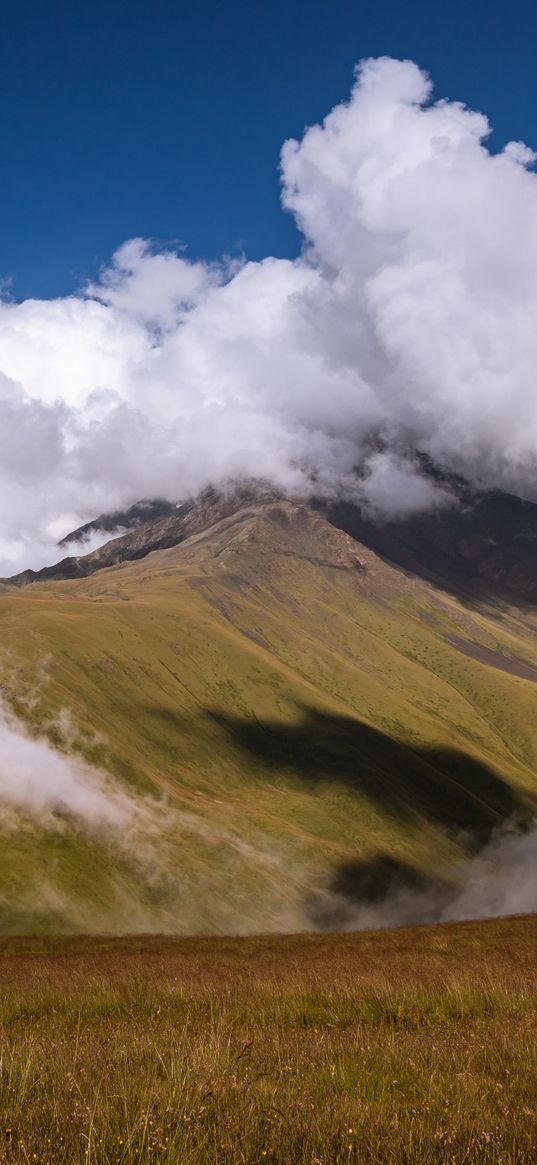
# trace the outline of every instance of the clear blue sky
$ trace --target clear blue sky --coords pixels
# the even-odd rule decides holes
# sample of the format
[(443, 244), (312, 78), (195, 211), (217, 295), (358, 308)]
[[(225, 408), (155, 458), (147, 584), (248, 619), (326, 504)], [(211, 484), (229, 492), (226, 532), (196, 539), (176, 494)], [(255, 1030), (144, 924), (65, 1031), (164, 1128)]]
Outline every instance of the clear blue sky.
[(11, 277), (16, 298), (66, 293), (96, 269), (124, 239), (136, 235), (186, 243), (190, 257), (245, 253), (252, 258), (297, 253), (298, 239), (291, 220), (280, 210), (277, 165), (281, 142), (321, 117), (350, 90), (353, 64), (365, 56), (386, 54), (413, 58), (433, 74), (436, 95), (457, 98), (487, 113), (495, 128), (494, 145), (515, 137), (537, 146), (537, 6), (530, 2), (397, 0), (231, 0), (227, 5), (209, 0), (6, 0), (2, 8), (0, 59), (2, 181), (0, 185), (1, 275)]

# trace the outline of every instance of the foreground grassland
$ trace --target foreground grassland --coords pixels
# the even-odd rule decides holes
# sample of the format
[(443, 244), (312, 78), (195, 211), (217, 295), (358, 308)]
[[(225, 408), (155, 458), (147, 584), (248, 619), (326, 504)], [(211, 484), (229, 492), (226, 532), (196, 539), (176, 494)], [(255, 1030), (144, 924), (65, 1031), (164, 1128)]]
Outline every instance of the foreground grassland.
[(340, 1165), (348, 1163), (513, 1165), (537, 1160), (537, 917), (372, 934), (246, 939), (5, 939), (0, 946), (0, 1162), (108, 1165), (159, 1162), (168, 1165), (251, 1165), (268, 1161), (280, 1165)]

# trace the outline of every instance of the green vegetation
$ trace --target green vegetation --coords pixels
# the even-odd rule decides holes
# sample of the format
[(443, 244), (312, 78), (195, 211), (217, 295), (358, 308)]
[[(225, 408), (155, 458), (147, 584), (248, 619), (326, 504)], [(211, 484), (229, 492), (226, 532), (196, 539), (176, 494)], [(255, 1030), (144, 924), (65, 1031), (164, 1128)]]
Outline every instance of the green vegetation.
[(537, 1152), (537, 918), (346, 936), (242, 939), (10, 939), (0, 945), (0, 1160), (7, 1165), (86, 1162), (90, 1165), (131, 1165), (158, 1161), (164, 1165), (254, 1165), (268, 1160), (276, 1165), (436, 1165), (479, 1161), (480, 1165), (516, 1165), (534, 1160)]
[[(30, 725), (66, 750), (76, 750), (138, 795), (167, 799), (173, 814), (145, 857), (137, 841), (119, 853), (116, 838), (65, 821), (33, 822), (30, 816), (4, 827), (0, 876), (0, 927), (5, 934), (40, 931), (216, 931), (301, 930), (314, 926), (319, 896), (338, 896), (352, 863), (373, 864), (389, 858), (395, 868), (418, 874), (454, 869), (504, 821), (533, 813), (535, 802), (537, 684), (503, 669), (502, 658), (537, 665), (536, 616), (517, 610), (469, 606), (386, 565), (367, 550), (357, 566), (356, 545), (322, 519), (284, 503), (252, 509), (174, 548), (76, 581), (41, 585), (0, 595), (3, 695)], [(479, 661), (458, 644), (483, 645), (497, 666)]]

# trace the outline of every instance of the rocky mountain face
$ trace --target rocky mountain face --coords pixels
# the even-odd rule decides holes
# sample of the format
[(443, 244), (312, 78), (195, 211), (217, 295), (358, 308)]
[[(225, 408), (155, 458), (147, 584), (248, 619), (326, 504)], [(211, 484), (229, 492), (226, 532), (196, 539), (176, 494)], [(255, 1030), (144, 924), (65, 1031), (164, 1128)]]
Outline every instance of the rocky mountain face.
[[(459, 483), (457, 503), (448, 508), (398, 521), (376, 520), (351, 502), (309, 498), (308, 505), (332, 524), (391, 563), (449, 589), (476, 598), (512, 598), (533, 604), (537, 598), (537, 504), (500, 492), (473, 496)], [(276, 499), (277, 494), (262, 485), (250, 483), (223, 492), (207, 489), (195, 499), (176, 504), (160, 500), (139, 503), (125, 511), (102, 516), (68, 535), (59, 545), (63, 550), (96, 532), (110, 533), (112, 537), (93, 553), (63, 557), (56, 565), (35, 571), (26, 571), (4, 582), (19, 586), (50, 580), (82, 578), (120, 562), (141, 559), (152, 552), (178, 545), (255, 501)]]
[(102, 516), (70, 533), (59, 543), (59, 547), (66, 548), (72, 543), (79, 544), (92, 534), (102, 532), (112, 534), (111, 539), (90, 553), (62, 558), (57, 564), (38, 570), (26, 570), (4, 581), (20, 587), (39, 582), (84, 578), (100, 570), (125, 561), (134, 561), (145, 557), (153, 551), (167, 549), (181, 543), (192, 535), (207, 529), (221, 519), (241, 509), (252, 498), (273, 496), (270, 490), (248, 486), (222, 493), (209, 489), (200, 494), (197, 499), (179, 503), (170, 503), (165, 501), (141, 502), (124, 511)]
[(67, 548), (72, 544), (82, 544), (94, 534), (102, 534), (109, 533), (114, 536), (120, 531), (129, 533), (146, 523), (166, 517), (174, 513), (177, 505), (163, 499), (154, 500), (143, 500), (133, 505), (125, 510), (108, 512), (70, 532), (57, 544), (59, 548)]
[(480, 598), (510, 598), (532, 603), (537, 600), (537, 505), (505, 493), (495, 492), (478, 497), (461, 499), (459, 505), (435, 512), (418, 515), (403, 521), (375, 522), (352, 504), (341, 502), (327, 505), (320, 501), (320, 509), (333, 523), (399, 566), (457, 592)]

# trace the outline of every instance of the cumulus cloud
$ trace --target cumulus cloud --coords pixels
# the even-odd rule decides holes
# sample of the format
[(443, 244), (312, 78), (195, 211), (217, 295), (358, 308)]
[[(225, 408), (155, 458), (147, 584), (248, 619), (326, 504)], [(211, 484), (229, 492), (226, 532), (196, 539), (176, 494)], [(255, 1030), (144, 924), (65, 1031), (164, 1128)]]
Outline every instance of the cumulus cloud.
[(421, 474), (422, 454), (481, 488), (497, 486), (535, 497), (537, 422), (534, 385), (537, 362), (537, 183), (531, 150), (516, 141), (495, 155), (487, 146), (487, 118), (452, 100), (433, 101), (431, 81), (413, 62), (384, 59), (363, 62), (349, 100), (282, 150), (282, 205), (294, 215), (305, 240), (300, 259), (234, 263), (192, 263), (182, 254), (134, 238), (121, 246), (97, 281), (62, 299), (0, 302), (0, 574), (55, 559), (54, 541), (75, 524), (148, 495), (182, 498), (209, 484), (243, 475), (269, 478), (286, 491), (339, 493), (361, 500), (376, 514), (404, 514), (449, 502), (448, 493)]
[(95, 297), (100, 302), (125, 312), (133, 319), (160, 330), (175, 327), (185, 309), (194, 306), (203, 291), (219, 281), (218, 267), (212, 269), (206, 264), (188, 262), (172, 251), (156, 252), (152, 251), (147, 241), (140, 239), (131, 239), (120, 247), (114, 254), (110, 267), (104, 270), (99, 283), (89, 285), (85, 294)]

